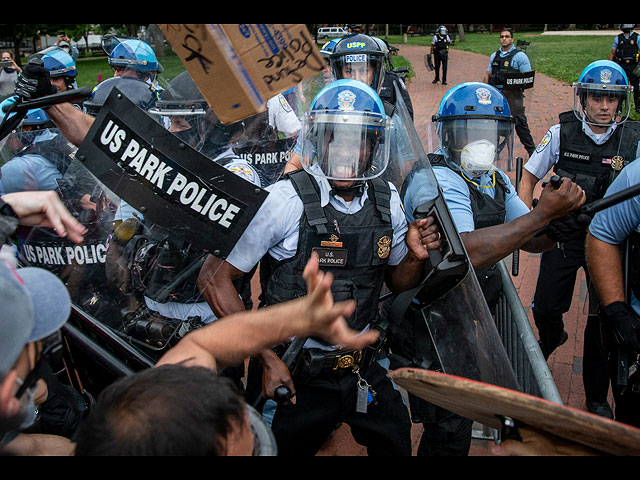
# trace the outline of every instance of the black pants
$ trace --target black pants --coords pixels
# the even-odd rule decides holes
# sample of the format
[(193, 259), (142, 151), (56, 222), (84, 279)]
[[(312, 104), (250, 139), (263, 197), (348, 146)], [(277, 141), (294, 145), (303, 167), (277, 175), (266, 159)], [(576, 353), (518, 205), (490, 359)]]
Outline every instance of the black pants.
[(515, 124), (515, 130), (522, 144), (530, 157), (536, 149), (536, 145), (533, 139), (528, 122), (527, 118), (524, 114), (515, 116), (516, 123)]
[(377, 394), (377, 405), (369, 404), (367, 413), (356, 413), (357, 387), (357, 377), (350, 368), (322, 374), (304, 382), (296, 382), (296, 405), (278, 406), (272, 422), (272, 429), (278, 445), (279, 456), (310, 456), (315, 455), (339, 423), (343, 422), (349, 425), (353, 436), (357, 443), (367, 447), (368, 455), (411, 456), (411, 424), (407, 408), (404, 404), (401, 395), (387, 375), (387, 370), (375, 363), (359, 373), (373, 388)]
[(423, 400), (409, 393), (409, 399), (413, 422), (422, 424), (424, 428), (417, 451), (417, 456), (467, 456), (471, 447), (473, 421), (460, 416)]
[(435, 79), (436, 81), (440, 79), (440, 69), (442, 66), (442, 81), (445, 82), (447, 81), (448, 58), (444, 59), (438, 54), (436, 53), (432, 56), (434, 57)]
[[(590, 284), (584, 254), (584, 240), (580, 239), (565, 243), (563, 249), (557, 247), (542, 254), (539, 276), (533, 302), (533, 313), (544, 353), (546, 348), (551, 349), (559, 343), (564, 330), (563, 316), (570, 308), (578, 270), (582, 267), (587, 274), (587, 283)], [(584, 334), (583, 377), (586, 399), (590, 402), (606, 402), (609, 388), (609, 378), (607, 366), (607, 353), (596, 308), (591, 308), (593, 314), (589, 315)]]

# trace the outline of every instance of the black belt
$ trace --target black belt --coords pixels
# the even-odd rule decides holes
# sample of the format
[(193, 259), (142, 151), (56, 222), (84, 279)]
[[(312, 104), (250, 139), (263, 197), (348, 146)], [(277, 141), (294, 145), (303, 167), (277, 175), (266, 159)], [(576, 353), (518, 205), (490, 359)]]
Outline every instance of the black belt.
[(365, 352), (362, 350), (353, 350), (349, 351), (324, 352), (323, 370), (337, 370), (361, 366), (365, 357)]

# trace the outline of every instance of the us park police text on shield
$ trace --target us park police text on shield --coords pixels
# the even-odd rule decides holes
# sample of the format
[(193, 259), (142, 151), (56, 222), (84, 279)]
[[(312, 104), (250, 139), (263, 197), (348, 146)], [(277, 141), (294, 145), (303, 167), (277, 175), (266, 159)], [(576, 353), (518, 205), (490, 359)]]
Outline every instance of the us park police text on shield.
[(114, 88), (104, 105), (76, 155), (99, 181), (124, 201), (144, 215), (144, 220), (175, 232), (183, 239), (217, 256), (224, 257), (230, 252), (266, 198), (267, 192), (238, 176), (185, 144)]

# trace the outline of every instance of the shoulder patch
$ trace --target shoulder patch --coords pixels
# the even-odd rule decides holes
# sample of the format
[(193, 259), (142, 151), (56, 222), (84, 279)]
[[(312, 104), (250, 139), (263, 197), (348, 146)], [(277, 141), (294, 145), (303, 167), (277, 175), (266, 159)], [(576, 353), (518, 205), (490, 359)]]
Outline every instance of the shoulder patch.
[(552, 137), (552, 135), (551, 131), (548, 131), (542, 139), (536, 149), (537, 154), (543, 152), (547, 146), (551, 141)]

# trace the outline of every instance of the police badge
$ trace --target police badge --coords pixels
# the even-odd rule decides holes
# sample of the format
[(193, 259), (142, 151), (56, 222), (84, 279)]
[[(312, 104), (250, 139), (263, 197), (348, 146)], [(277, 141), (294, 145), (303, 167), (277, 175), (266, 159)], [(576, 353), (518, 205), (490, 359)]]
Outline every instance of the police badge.
[(391, 245), (391, 238), (388, 236), (384, 236), (377, 242), (378, 248), (378, 256), (382, 259), (386, 259), (390, 255)]
[(619, 171), (623, 169), (624, 165), (624, 161), (623, 157), (619, 156), (613, 156), (611, 160), (611, 165), (614, 170)]
[(492, 103), (491, 100), (491, 93), (488, 89), (481, 87), (483, 88), (478, 88), (475, 92), (479, 103), (483, 105), (489, 105)]
[(356, 95), (352, 92), (348, 90), (344, 90), (338, 94), (338, 107), (340, 111), (354, 111), (354, 106), (356, 99)]
[(612, 73), (611, 71), (607, 69), (603, 69), (600, 73), (600, 79), (603, 84), (606, 84), (611, 83)]

